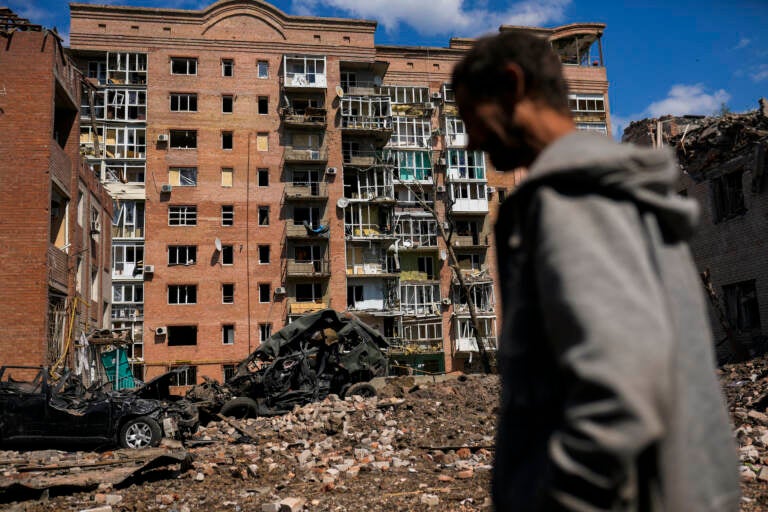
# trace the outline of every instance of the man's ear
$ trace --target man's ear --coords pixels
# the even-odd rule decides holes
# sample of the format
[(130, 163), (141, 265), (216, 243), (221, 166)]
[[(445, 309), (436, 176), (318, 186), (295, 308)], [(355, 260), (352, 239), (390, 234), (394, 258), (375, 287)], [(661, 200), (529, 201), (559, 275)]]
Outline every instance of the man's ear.
[(507, 75), (510, 84), (513, 84), (514, 90), (509, 92), (512, 93), (515, 103), (519, 102), (524, 97), (525, 87), (525, 77), (522, 69), (516, 62), (507, 62), (505, 65), (504, 71)]

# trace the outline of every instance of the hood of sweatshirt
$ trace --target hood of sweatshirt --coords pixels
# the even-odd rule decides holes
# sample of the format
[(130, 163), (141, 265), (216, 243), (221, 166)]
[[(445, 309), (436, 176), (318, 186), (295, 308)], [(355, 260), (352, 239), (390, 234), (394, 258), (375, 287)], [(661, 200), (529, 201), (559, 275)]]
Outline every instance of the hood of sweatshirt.
[(538, 186), (547, 184), (588, 193), (603, 194), (613, 197), (630, 198), (644, 209), (652, 211), (667, 235), (679, 240), (688, 240), (697, 226), (699, 215), (699, 206), (695, 201), (678, 195), (674, 189), (680, 170), (670, 149), (644, 148), (629, 144), (619, 144), (608, 137), (581, 132), (574, 132), (558, 139), (544, 150), (529, 169), (529, 174), (510, 198), (522, 196)]

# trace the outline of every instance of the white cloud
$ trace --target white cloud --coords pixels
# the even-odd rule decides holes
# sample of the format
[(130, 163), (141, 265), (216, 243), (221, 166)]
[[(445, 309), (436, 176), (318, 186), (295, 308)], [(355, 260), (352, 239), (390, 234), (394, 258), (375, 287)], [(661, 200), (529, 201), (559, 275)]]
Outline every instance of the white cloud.
[(768, 80), (768, 64), (759, 64), (754, 72), (750, 73), (751, 79), (755, 82), (759, 82), (763, 81)]
[(665, 99), (651, 103), (645, 112), (652, 117), (657, 117), (665, 115), (688, 115), (711, 114), (717, 111), (723, 103), (727, 103), (731, 97), (725, 90), (720, 89), (710, 94), (705, 89), (703, 84), (677, 84), (672, 86)]
[(473, 36), (495, 30), (502, 24), (513, 25), (528, 25), (541, 26), (549, 23), (561, 21), (571, 0), (525, 0), (514, 3), (504, 10), (500, 11), (488, 10), (486, 2), (477, 2), (474, 8), (464, 8), (462, 0), (434, 0), (427, 2), (408, 0), (293, 0), (293, 10), (296, 14), (305, 15), (316, 14), (319, 7), (335, 8), (355, 17), (377, 20), (388, 32), (396, 30), (400, 24), (409, 25), (418, 32), (425, 35), (450, 34)]
[(738, 43), (735, 47), (734, 49), (741, 49), (746, 47), (751, 43), (751, 39), (745, 37), (741, 37)]

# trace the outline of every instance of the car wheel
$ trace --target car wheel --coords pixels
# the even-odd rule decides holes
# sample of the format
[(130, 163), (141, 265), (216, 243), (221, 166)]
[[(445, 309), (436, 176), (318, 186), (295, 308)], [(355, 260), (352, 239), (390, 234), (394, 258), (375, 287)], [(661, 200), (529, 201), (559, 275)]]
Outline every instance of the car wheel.
[(362, 382), (351, 385), (344, 394), (345, 397), (357, 395), (366, 398), (375, 397), (377, 395), (376, 389), (370, 384), (366, 382)]
[(241, 419), (249, 417), (256, 417), (258, 414), (258, 405), (254, 400), (246, 397), (238, 397), (230, 400), (223, 405), (220, 411), (222, 415)]
[(162, 436), (162, 431), (160, 426), (154, 419), (147, 417), (139, 417), (130, 420), (124, 424), (120, 431), (119, 443), (122, 448), (140, 449), (158, 445)]

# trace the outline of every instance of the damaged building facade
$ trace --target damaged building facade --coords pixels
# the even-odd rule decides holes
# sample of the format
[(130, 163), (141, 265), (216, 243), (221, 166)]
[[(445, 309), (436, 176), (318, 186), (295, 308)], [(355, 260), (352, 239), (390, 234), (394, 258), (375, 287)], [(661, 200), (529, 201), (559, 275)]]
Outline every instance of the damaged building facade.
[(3, 257), (0, 279), (5, 310), (0, 318), (0, 361), (4, 364), (50, 365), (68, 361), (81, 334), (109, 325), (111, 286), (110, 273), (110, 235), (104, 231), (112, 216), (111, 200), (100, 182), (82, 162), (79, 153), (79, 99), (83, 86), (81, 73), (71, 62), (57, 33), (20, 18), (7, 8), (0, 8), (0, 180), (0, 233)]
[(739, 114), (726, 114), (715, 117), (696, 116), (666, 117), (632, 122), (625, 131), (622, 140), (645, 145), (672, 146), (675, 150), (682, 169), (677, 193), (696, 199), (701, 207), (701, 224), (689, 244), (699, 272), (708, 272), (707, 284), (711, 284), (710, 316), (721, 360), (734, 355), (735, 350), (765, 351), (768, 329), (768, 260), (765, 255), (768, 198), (765, 181), (768, 170), (768, 104), (761, 98), (758, 110)]
[[(411, 47), (374, 44), (376, 21), (290, 16), (261, 0), (221, 0), (199, 11), (71, 4), (71, 51), (81, 71), (91, 80), (95, 94), (82, 96), (80, 143), (94, 174), (99, 174), (115, 199), (113, 223), (113, 325), (135, 330), (132, 360), (138, 378), (150, 378), (180, 364), (191, 369), (175, 383), (186, 386), (208, 376), (221, 380), (233, 374), (236, 364), (276, 331), (303, 314), (327, 308), (353, 312), (388, 338), (390, 364), (430, 372), (473, 369), (478, 348), (468, 310), (468, 295), (476, 301), (485, 348), (495, 350), (498, 330), (492, 228), (498, 205), (522, 177), (522, 172), (501, 174), (493, 170), (482, 153), (466, 151), (466, 131), (457, 111), (449, 75), (473, 40), (452, 38), (448, 47)], [(606, 74), (600, 44), (603, 24), (577, 24), (551, 29), (504, 27), (500, 30), (530, 30), (550, 40), (562, 59), (579, 128), (607, 134), (610, 129)], [(470, 286), (469, 293), (458, 289), (438, 227), (452, 232), (450, 241)]]

